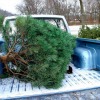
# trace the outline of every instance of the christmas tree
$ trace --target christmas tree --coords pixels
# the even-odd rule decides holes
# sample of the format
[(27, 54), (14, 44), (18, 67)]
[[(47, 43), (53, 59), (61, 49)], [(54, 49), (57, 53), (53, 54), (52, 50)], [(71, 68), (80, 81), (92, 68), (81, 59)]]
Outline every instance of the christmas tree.
[(33, 86), (44, 86), (47, 88), (57, 88), (61, 86), (62, 79), (64, 79), (64, 76), (68, 65), (71, 59), (71, 56), (73, 52), (73, 48), (75, 47), (75, 38), (68, 33), (54, 26), (49, 23), (42, 20), (40, 20), (34, 19), (28, 16), (29, 17), (18, 17), (15, 22), (16, 30), (12, 35), (11, 33), (12, 31), (9, 25), (9, 21), (7, 21), (5, 27), (3, 27), (3, 36), (6, 42), (5, 43), (6, 51), (6, 55), (0, 57), (1, 61), (4, 63), (6, 71), (11, 75), (16, 77), (17, 78), (26, 82), (31, 82)]
[(2, 29), (3, 24), (4, 16), (0, 15), (0, 32)]

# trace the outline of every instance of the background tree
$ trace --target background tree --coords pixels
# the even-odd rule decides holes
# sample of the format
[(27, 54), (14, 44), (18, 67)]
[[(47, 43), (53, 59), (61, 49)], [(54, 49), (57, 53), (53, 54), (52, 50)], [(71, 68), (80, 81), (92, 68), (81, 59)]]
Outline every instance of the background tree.
[(69, 21), (70, 16), (69, 18), (70, 10), (71, 6), (69, 5), (67, 5), (67, 1), (65, 0), (41, 0), (43, 1), (39, 0), (24, 0), (23, 3), (23, 4), (17, 6), (18, 11), (19, 11), (23, 14), (51, 14), (60, 15), (64, 15), (67, 19), (67, 16)]
[(3, 17), (1, 14), (0, 19), (0, 32), (3, 26), (4, 15)]
[(84, 27), (85, 23), (85, 15), (84, 10), (83, 1), (81, 0), (79, 0), (80, 4), (80, 6), (81, 18), (80, 16), (81, 20), (82, 27)]
[(43, 0), (41, 3), (41, 0), (24, 0), (23, 3), (23, 4), (18, 5), (17, 8), (22, 14), (39, 14), (43, 13), (44, 9), (43, 11)]
[[(86, 24), (93, 24), (100, 23), (100, 18), (99, 20), (100, 16), (100, 4), (99, 0), (73, 0), (73, 2), (71, 2), (67, 0), (23, 0), (23, 4), (18, 5), (17, 8), (20, 12), (20, 13), (25, 14), (49, 14), (64, 15), (66, 18), (69, 24), (81, 24), (79, 23)], [(76, 20), (78, 21), (75, 21)]]
[(98, 17), (98, 21), (100, 24), (100, 0), (96, 0), (97, 4), (97, 9)]

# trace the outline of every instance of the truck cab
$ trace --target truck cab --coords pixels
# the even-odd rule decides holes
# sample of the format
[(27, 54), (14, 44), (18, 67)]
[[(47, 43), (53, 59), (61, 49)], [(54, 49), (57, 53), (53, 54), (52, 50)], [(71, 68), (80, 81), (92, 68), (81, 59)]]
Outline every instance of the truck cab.
[[(71, 33), (65, 18), (64, 16), (56, 15), (29, 15), (32, 17), (36, 19), (43, 20), (48, 22), (63, 30), (68, 31), (66, 32)], [(7, 17), (4, 19), (3, 26), (5, 26), (6, 22), (9, 21), (9, 23), (13, 31), (16, 29), (14, 23), (15, 25), (15, 21), (18, 16), (9, 16), (11, 17)], [(26, 15), (22, 15), (22, 17), (28, 17)]]

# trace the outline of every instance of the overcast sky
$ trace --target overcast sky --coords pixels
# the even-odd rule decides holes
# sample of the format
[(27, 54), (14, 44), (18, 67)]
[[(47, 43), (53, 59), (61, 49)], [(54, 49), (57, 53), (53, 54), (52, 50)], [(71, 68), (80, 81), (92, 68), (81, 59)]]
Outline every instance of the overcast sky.
[(2, 9), (10, 12), (14, 14), (17, 14), (18, 12), (16, 9), (16, 5), (20, 4), (21, 2), (22, 4), (22, 0), (0, 0), (0, 9)]

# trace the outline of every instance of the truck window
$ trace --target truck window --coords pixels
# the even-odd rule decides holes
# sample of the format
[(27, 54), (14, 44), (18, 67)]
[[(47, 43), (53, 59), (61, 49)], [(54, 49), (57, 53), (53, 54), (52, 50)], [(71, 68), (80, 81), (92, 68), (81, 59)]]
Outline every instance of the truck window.
[(62, 19), (46, 19), (44, 20), (59, 28), (65, 31), (66, 31), (66, 28)]
[(10, 20), (9, 22), (11, 30), (11, 33), (10, 34), (15, 32), (16, 30), (15, 24), (15, 20)]
[[(34, 18), (37, 19), (46, 21), (55, 26), (65, 31), (67, 31), (67, 30), (64, 23), (63, 19), (59, 18)], [(15, 19), (11, 19), (10, 21), (9, 19), (9, 22), (11, 29), (12, 32), (9, 34), (13, 34), (16, 30), (15, 23)]]

